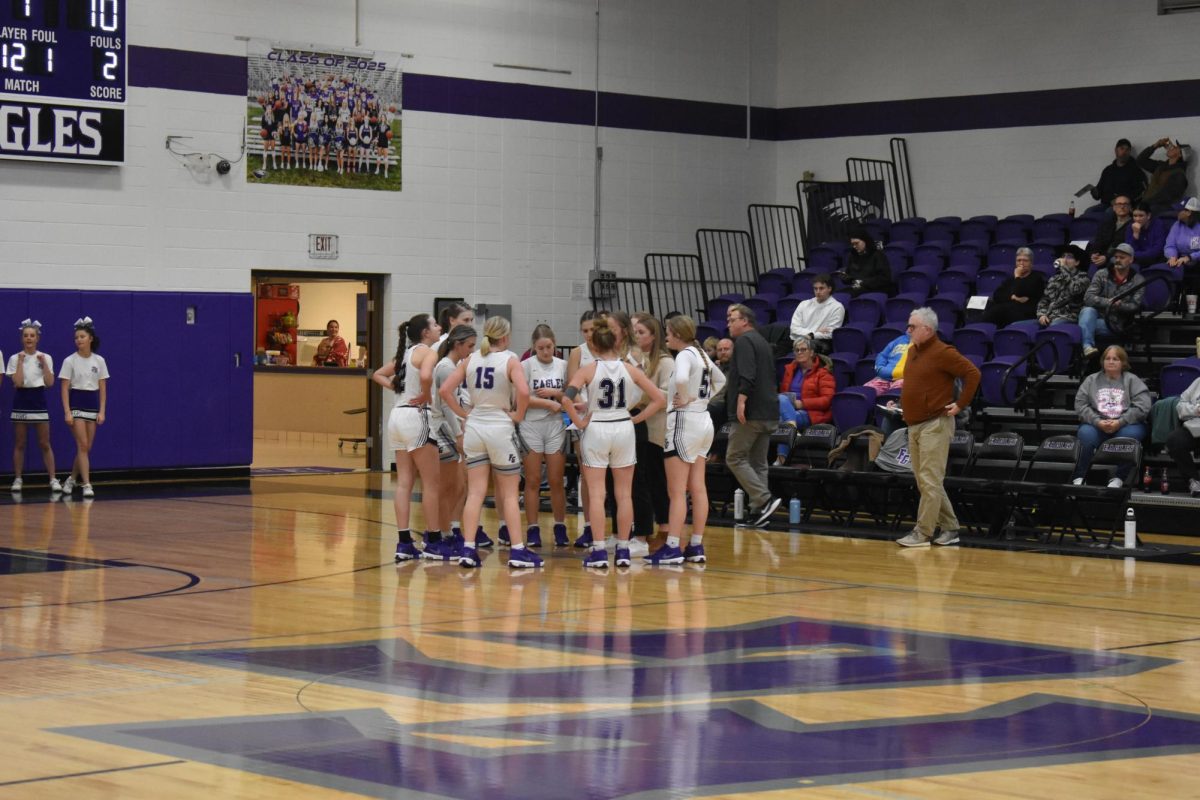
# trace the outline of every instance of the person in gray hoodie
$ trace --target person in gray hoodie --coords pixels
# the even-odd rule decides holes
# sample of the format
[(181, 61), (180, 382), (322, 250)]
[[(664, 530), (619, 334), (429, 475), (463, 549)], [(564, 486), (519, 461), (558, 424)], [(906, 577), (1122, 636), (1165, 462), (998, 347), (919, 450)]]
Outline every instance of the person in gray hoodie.
[[(1121, 346), (1113, 345), (1105, 349), (1101, 360), (1102, 370), (1087, 376), (1082, 382), (1075, 397), (1075, 409), (1081, 423), (1076, 433), (1081, 445), (1080, 456), (1071, 482), (1081, 486), (1089, 468), (1096, 448), (1105, 440), (1118, 436), (1145, 440), (1149, 428), (1145, 423), (1151, 409), (1151, 395), (1144, 382), (1131, 372), (1127, 353)], [(1132, 464), (1119, 466), (1115, 476), (1109, 481), (1108, 488), (1120, 488), (1128, 478)]]
[(1166, 449), (1180, 471), (1189, 480), (1189, 491), (1193, 497), (1200, 497), (1200, 477), (1193, 455), (1200, 451), (1200, 379), (1196, 379), (1180, 396), (1176, 408), (1176, 413), (1182, 424), (1168, 436), (1165, 443)]

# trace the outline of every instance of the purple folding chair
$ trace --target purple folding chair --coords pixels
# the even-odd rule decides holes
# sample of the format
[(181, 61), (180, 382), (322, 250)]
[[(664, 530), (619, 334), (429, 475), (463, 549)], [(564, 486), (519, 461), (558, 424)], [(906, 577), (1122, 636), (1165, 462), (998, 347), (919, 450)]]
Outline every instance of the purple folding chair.
[(851, 323), (842, 326), (834, 330), (832, 336), (832, 351), (842, 353), (854, 353), (858, 358), (866, 354), (869, 338), (869, 328), (863, 327)]
[(972, 294), (974, 281), (956, 270), (944, 272), (937, 276), (935, 288), (937, 294), (960, 294), (966, 297)]
[[(1040, 347), (1037, 354), (1038, 365), (1044, 371), (1063, 374), (1069, 370), (1081, 345), (1082, 332), (1079, 325), (1071, 323), (1060, 323), (1037, 331), (1034, 336), (1034, 347)], [(1050, 347), (1041, 347), (1044, 341), (1050, 341)]]
[(975, 355), (986, 359), (990, 353), (992, 341), (996, 326), (986, 323), (968, 324), (956, 330), (952, 342), (958, 351), (965, 355)]
[(1163, 367), (1160, 374), (1160, 394), (1164, 397), (1178, 396), (1196, 380), (1200, 378), (1200, 364), (1174, 362)]

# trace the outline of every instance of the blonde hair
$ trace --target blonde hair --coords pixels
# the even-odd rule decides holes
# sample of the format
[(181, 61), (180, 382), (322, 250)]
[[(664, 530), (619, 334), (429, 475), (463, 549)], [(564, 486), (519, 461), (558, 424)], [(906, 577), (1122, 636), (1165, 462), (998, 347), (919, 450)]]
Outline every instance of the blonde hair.
[[(703, 364), (709, 368), (715, 368), (712, 360), (704, 349), (696, 340), (696, 323), (689, 316), (681, 314), (667, 320), (665, 325), (679, 340), (691, 346), (695, 346)], [(709, 338), (715, 340), (715, 336)]]
[(634, 323), (643, 325), (651, 334), (653, 338), (653, 343), (649, 352), (643, 352), (644, 362), (643, 367), (646, 374), (650, 376), (656, 375), (660, 361), (667, 354), (661, 322), (647, 312), (635, 312), (632, 318)]
[(503, 339), (511, 335), (511, 323), (505, 318), (496, 316), (488, 318), (483, 331), (483, 337), (480, 343), (480, 353), (485, 356), (489, 354), (492, 347)]
[(1110, 352), (1116, 355), (1122, 366), (1122, 372), (1127, 372), (1132, 368), (1126, 350), (1122, 347), (1118, 345), (1111, 345), (1104, 350), (1102, 356), (1102, 360), (1107, 357)]
[(612, 352), (616, 344), (616, 338), (613, 332), (609, 316), (605, 314), (596, 316), (591, 333), (589, 344), (593, 354), (608, 352)]

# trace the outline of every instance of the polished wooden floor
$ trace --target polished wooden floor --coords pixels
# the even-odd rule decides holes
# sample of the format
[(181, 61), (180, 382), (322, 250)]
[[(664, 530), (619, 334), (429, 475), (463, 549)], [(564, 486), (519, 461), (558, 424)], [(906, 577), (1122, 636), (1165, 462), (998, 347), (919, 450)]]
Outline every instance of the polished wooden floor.
[(1198, 797), (1200, 768), (1200, 569), (1188, 566), (950, 547), (912, 552), (886, 542), (782, 532), (713, 528), (707, 536), (708, 565), (585, 573), (575, 551), (546, 549), (546, 569), (510, 575), (504, 552), (492, 553), (478, 572), (430, 562), (393, 564), (395, 534), (388, 476), (343, 474), (256, 478), (247, 487), (98, 487), (95, 501), (51, 501), (37, 490), (0, 507), (0, 739), (0, 797), (67, 798), (587, 797), (1038, 798)]

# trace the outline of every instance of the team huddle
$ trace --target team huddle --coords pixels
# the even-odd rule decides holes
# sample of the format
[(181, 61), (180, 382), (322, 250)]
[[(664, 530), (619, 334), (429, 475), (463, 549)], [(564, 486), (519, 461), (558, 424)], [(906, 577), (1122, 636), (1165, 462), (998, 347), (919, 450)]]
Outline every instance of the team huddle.
[[(707, 409), (709, 398), (723, 390), (724, 376), (695, 341), (695, 322), (685, 316), (672, 316), (664, 326), (649, 314), (585, 313), (581, 323), (582, 344), (565, 360), (557, 357), (554, 332), (544, 324), (534, 329), (529, 356), (523, 361), (510, 350), (511, 326), (505, 318), (491, 317), (477, 337), (471, 307), (457, 303), (443, 311), (441, 322), (421, 313), (400, 326), (400, 343), (394, 360), (375, 372), (373, 380), (397, 393), (388, 424), (389, 443), (396, 454), (397, 482), (395, 508), (399, 532), (395, 560), (431, 559), (473, 568), (482, 565), (479, 550), (495, 544), (478, 523), (491, 478), (501, 523), (498, 540), (510, 549), (508, 566), (515, 569), (541, 567), (540, 478), (544, 464), (550, 488), (554, 546), (569, 546), (563, 478), (567, 444), (574, 441), (582, 478), (580, 494), (585, 526), (573, 546), (585, 550), (584, 567), (605, 570), (609, 566), (605, 511), (610, 491), (615, 507), (614, 567), (628, 567), (639, 554), (652, 566), (706, 562), (703, 539), (708, 507), (704, 465), (715, 433)], [(662, 537), (652, 554), (644, 540), (633, 539), (635, 469), (641, 486), (661, 485), (648, 523), (638, 522), (641, 536), (657, 521)], [(418, 549), (409, 524), (412, 488), (418, 474), (422, 480), (423, 550)], [(526, 528), (521, 529), (518, 496), (524, 471)], [(685, 546), (682, 539), (691, 493), (692, 533)]]
[(386, 105), (375, 91), (344, 76), (327, 75), (318, 79), (285, 75), (272, 81), (269, 91), (256, 98), (261, 109), (260, 130), (263, 146), (263, 169), (278, 169), (282, 159), (283, 169), (305, 169), (320, 172), (336, 168), (338, 173), (370, 172), (373, 164), (375, 174), (388, 175), (393, 134), (392, 124), (398, 112), (394, 104)]

